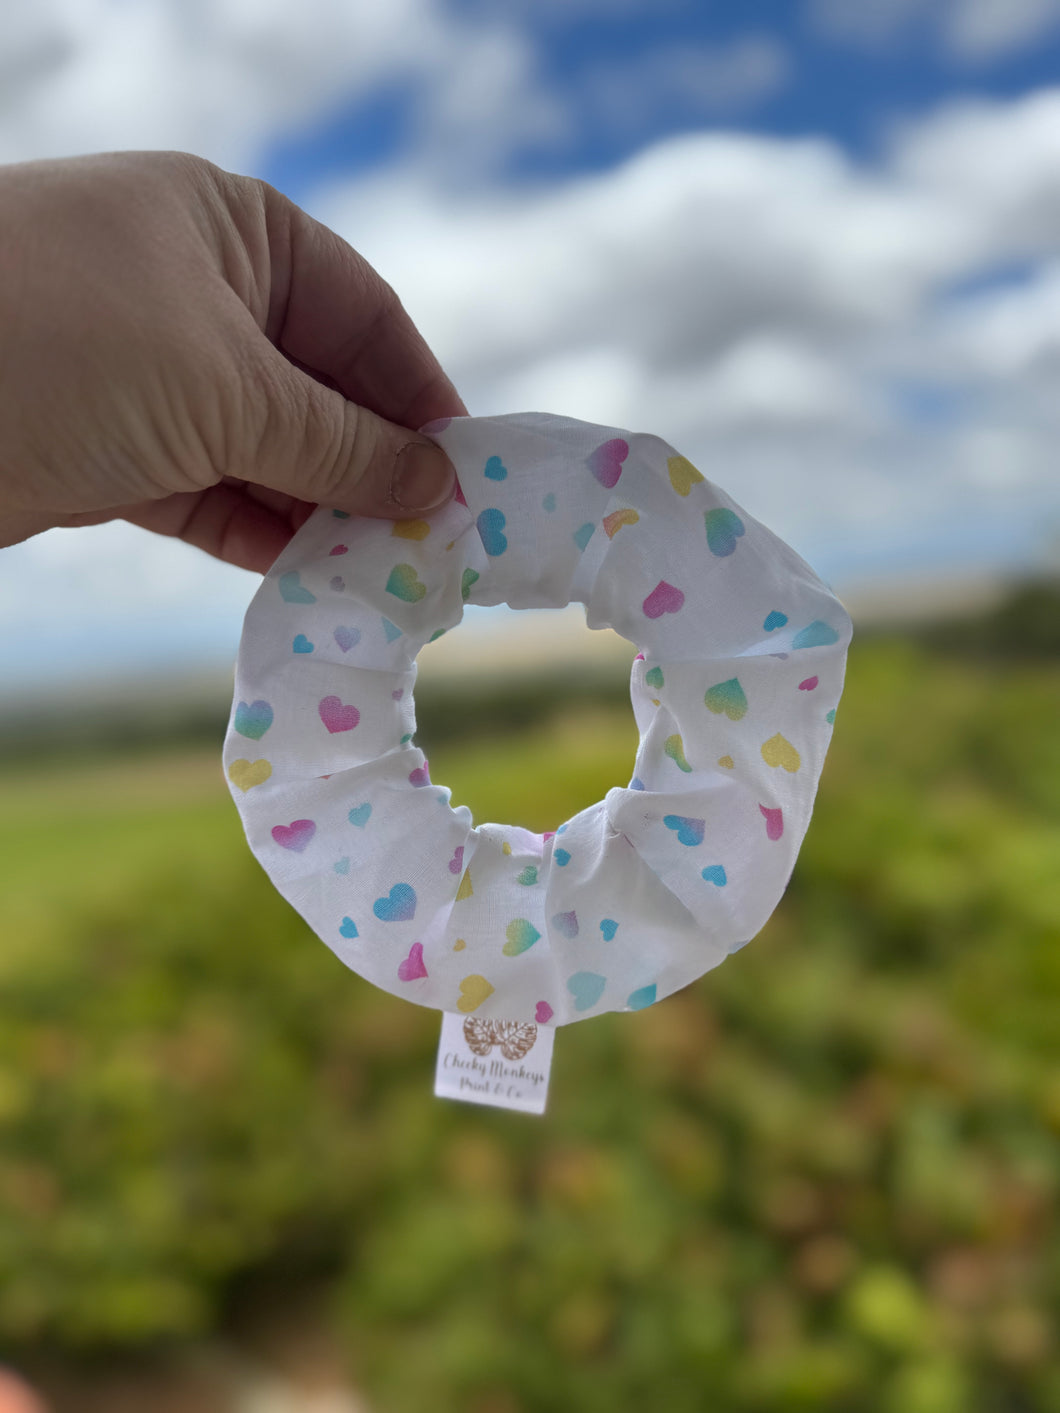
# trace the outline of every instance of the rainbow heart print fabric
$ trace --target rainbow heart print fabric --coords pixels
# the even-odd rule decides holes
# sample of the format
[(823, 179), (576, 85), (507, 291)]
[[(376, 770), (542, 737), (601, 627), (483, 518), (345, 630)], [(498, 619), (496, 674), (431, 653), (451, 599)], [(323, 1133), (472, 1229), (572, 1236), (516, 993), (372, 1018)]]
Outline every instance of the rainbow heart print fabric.
[[(481, 1018), (560, 1025), (608, 1011), (642, 1009), (695, 980), (759, 932), (784, 891), (807, 827), (840, 696), (852, 625), (840, 602), (792, 550), (731, 500), (686, 458), (657, 437), (542, 414), (441, 421), (423, 430), (443, 447), (457, 468), (460, 492), (448, 506), (421, 520), (392, 523), (318, 509), (271, 568), (248, 610), (237, 664), (235, 699), (225, 746), (225, 771), (251, 847), (274, 884), (346, 965), (375, 984), (420, 1005)], [(590, 629), (613, 630), (636, 646), (629, 693), (640, 742), (628, 774), (600, 801), (541, 835), (510, 823), (476, 823), (431, 776), (415, 737), (416, 658), (424, 644), (459, 625), (466, 604), (557, 609), (582, 603)]]

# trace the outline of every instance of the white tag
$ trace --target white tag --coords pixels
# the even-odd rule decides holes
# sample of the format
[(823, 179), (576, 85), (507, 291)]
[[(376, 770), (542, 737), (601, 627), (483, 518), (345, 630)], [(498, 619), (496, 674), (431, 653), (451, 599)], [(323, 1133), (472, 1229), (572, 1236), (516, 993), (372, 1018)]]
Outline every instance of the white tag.
[(554, 1040), (554, 1029), (529, 1022), (487, 1020), (447, 1012), (443, 1014), (434, 1092), (438, 1096), (539, 1114), (545, 1111)]

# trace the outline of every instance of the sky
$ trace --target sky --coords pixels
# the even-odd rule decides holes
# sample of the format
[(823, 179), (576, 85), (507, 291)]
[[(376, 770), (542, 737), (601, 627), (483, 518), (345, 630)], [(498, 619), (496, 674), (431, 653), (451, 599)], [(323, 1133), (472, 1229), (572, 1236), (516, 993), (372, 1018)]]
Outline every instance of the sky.
[[(842, 596), (869, 585), (1035, 571), (1060, 562), (1060, 81), (1060, 0), (387, 0), (34, 0), (0, 0), (0, 163), (123, 148), (180, 148), (272, 183), (341, 233), (394, 285), (475, 414), (547, 410), (661, 435), (792, 544)], [(231, 662), (255, 577), (123, 524), (47, 534), (0, 552), (1, 694), (134, 669), (184, 672)]]

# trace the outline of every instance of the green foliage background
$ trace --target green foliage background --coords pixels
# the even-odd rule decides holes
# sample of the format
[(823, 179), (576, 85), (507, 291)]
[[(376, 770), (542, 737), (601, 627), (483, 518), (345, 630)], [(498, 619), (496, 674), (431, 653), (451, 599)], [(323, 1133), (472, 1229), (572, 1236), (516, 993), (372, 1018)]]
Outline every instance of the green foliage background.
[[(432, 1099), (437, 1016), (375, 991), (346, 971), (276, 896), (246, 849), (211, 749), (7, 764), (0, 813), (0, 1349), (123, 1350), (213, 1331), (248, 1285), (311, 1273), (331, 1282), (335, 1323), (378, 1413), (495, 1413), (830, 1409), (926, 1413), (1060, 1410), (1060, 1234), (1060, 669), (1046, 661), (978, 660), (905, 640), (856, 644), (815, 820), (788, 894), (762, 936), (692, 988), (644, 1013), (603, 1018), (559, 1032), (549, 1114), (541, 1121)], [(549, 828), (626, 776), (636, 740), (621, 689), (613, 704), (588, 702), (504, 736), (432, 740), (432, 773), (482, 817)]]

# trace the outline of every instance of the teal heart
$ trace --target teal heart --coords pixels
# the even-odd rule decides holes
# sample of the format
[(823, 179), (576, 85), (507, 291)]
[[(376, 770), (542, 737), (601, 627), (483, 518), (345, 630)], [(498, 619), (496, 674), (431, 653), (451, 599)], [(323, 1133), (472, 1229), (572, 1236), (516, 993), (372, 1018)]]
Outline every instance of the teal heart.
[(542, 505), (544, 510), (549, 513), (553, 512), (556, 507), (556, 497), (554, 493), (550, 492), (543, 497)]
[(538, 870), (536, 866), (532, 865), (527, 865), (518, 875), (516, 880), (520, 885), (529, 886), (536, 884), (538, 880)]
[(645, 684), (656, 689), (662, 689), (664, 686), (664, 675), (661, 667), (656, 666), (647, 670), (645, 677)]
[(234, 725), (236, 731), (249, 739), (260, 740), (273, 723), (273, 709), (267, 701), (257, 700), (249, 704), (240, 700), (235, 714)]
[(725, 868), (720, 865), (713, 865), (707, 867), (702, 870), (702, 876), (705, 881), (712, 883), (719, 887), (724, 887), (727, 883), (727, 877)]
[(616, 921), (609, 918), (605, 918), (600, 923), (600, 930), (605, 941), (612, 941), (617, 932), (619, 925)]
[(580, 526), (578, 530), (574, 532), (573, 539), (580, 551), (584, 551), (595, 531), (595, 525), (589, 521)]
[(508, 547), (508, 539), (503, 532), (506, 526), (506, 516), (497, 508), (488, 508), (480, 512), (477, 518), (477, 528), (486, 553), (492, 557), (497, 557), (504, 553)]
[(771, 632), (786, 625), (788, 621), (787, 615), (779, 611), (773, 610), (767, 616), (764, 621), (763, 625), (764, 631)]
[(280, 576), (279, 581), (279, 588), (281, 596), (287, 603), (304, 604), (311, 604), (316, 602), (316, 596), (301, 584), (298, 571), (290, 571)]
[(574, 1002), (575, 1009), (580, 1012), (588, 1010), (599, 1001), (606, 987), (606, 977), (593, 972), (578, 972), (569, 977), (566, 983)]
[(333, 518), (340, 519), (346, 519), (350, 518), (350, 513), (337, 509), (332, 511)]
[(638, 989), (631, 993), (627, 1000), (627, 1005), (630, 1010), (639, 1010), (649, 1007), (655, 1002), (657, 993), (657, 984), (652, 984)]
[(735, 512), (727, 508), (717, 508), (705, 513), (706, 535), (709, 549), (716, 557), (728, 557), (734, 552), (737, 539), (745, 534), (743, 522)]
[(834, 724), (836, 713), (836, 709), (832, 708), (826, 715), (826, 721), (830, 724)]
[(500, 457), (496, 455), (491, 455), (488, 459), (485, 465), (484, 472), (485, 477), (496, 482), (502, 481), (507, 478), (508, 472)]
[(713, 714), (725, 714), (732, 721), (740, 721), (748, 710), (748, 702), (743, 689), (737, 678), (732, 678), (711, 687), (705, 694), (704, 703)]
[(292, 646), (293, 652), (297, 654), (308, 654), (313, 652), (315, 646), (305, 635), (300, 633), (294, 638)]
[(702, 843), (705, 830), (705, 819), (685, 817), (674, 814), (667, 814), (663, 821), (666, 828), (676, 833), (679, 842), (687, 847), (695, 847)]
[(358, 827), (363, 829), (366, 825), (372, 814), (372, 804), (365, 802), (349, 811), (348, 818), (350, 823)]
[(383, 615), (382, 620), (385, 635), (388, 642), (393, 642), (402, 635), (402, 630), (387, 618)]
[(343, 875), (348, 874), (350, 865), (350, 860), (347, 855), (334, 863), (333, 867), (335, 874)]
[(388, 895), (376, 899), (373, 905), (373, 913), (380, 921), (395, 922), (411, 920), (415, 914), (417, 902), (416, 892), (412, 886), (400, 881), (392, 887)]
[(347, 916), (342, 919), (339, 931), (342, 936), (349, 939), (354, 939), (358, 937), (358, 930), (356, 924)]
[(792, 648), (797, 649), (832, 645), (838, 641), (839, 635), (835, 629), (821, 620), (816, 620), (797, 633), (792, 641)]
[(506, 941), (502, 949), (505, 956), (516, 957), (534, 945), (541, 935), (528, 919), (518, 918), (509, 923), (506, 929)]

